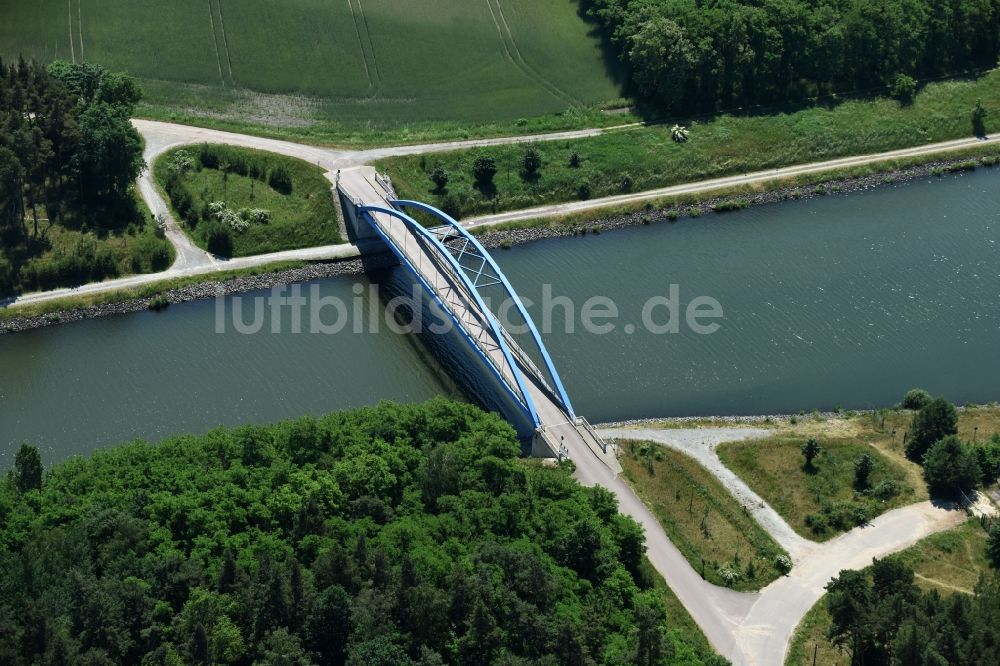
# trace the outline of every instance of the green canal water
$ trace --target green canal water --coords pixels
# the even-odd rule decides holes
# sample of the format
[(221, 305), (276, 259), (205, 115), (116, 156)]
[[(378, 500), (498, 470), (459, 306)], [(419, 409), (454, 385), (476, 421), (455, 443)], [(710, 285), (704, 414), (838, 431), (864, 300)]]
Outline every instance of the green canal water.
[[(790, 412), (892, 405), (908, 387), (921, 386), (959, 402), (1000, 400), (1000, 173), (992, 171), (905, 184), (863, 193), (793, 202), (583, 237), (541, 241), (494, 254), (541, 325), (547, 322), (545, 340), (577, 410), (593, 422), (659, 416)], [(133, 438), (155, 441), (169, 435), (343, 409), (387, 399), (416, 402), (437, 395), (458, 395), (458, 389), (417, 337), (389, 332), (328, 335), (290, 332), (287, 317), (280, 333), (216, 333), (216, 303), (210, 300), (172, 306), (162, 313), (143, 313), (66, 325), (0, 338), (0, 469), (9, 466), (18, 443), (36, 442), (50, 461)], [(681, 321), (678, 333), (650, 332), (643, 326), (641, 313), (649, 298), (670, 296), (670, 285), (678, 285)], [(619, 310), (613, 331), (601, 335), (584, 331), (579, 314), (587, 298), (607, 296)], [(715, 334), (695, 334), (684, 322), (684, 308), (700, 295), (715, 299), (723, 310)], [(542, 296), (546, 283), (554, 296), (567, 296), (576, 312), (574, 334), (565, 333), (566, 308), (552, 307), (553, 317), (543, 317)], [(331, 279), (317, 283), (322, 295), (356, 300), (355, 279)], [(666, 323), (667, 307), (653, 308), (655, 323)]]

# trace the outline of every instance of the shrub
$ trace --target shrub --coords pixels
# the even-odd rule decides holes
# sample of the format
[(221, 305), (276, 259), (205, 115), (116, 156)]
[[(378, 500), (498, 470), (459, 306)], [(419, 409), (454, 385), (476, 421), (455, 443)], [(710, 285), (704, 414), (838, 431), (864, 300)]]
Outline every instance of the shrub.
[(902, 104), (907, 105), (912, 104), (917, 92), (917, 81), (912, 77), (905, 74), (897, 74), (891, 88), (891, 96)]
[(986, 135), (985, 119), (987, 118), (988, 114), (987, 110), (983, 107), (982, 102), (978, 101), (972, 113), (972, 123), (975, 136), (980, 137), (985, 137)]
[(211, 223), (204, 232), (208, 250), (211, 253), (221, 256), (228, 257), (232, 255), (232, 236), (229, 228), (220, 223)]
[(497, 165), (495, 160), (492, 156), (481, 155), (474, 160), (473, 167), (473, 176), (476, 183), (480, 185), (491, 185), (494, 177), (497, 172)]
[(170, 301), (166, 296), (161, 294), (151, 298), (147, 306), (149, 310), (160, 311), (170, 306)]
[(915, 414), (907, 437), (906, 448), (906, 455), (912, 460), (920, 462), (931, 445), (950, 435), (957, 435), (958, 414), (953, 404), (943, 398), (937, 398), (928, 403)]
[(969, 493), (978, 486), (980, 478), (980, 470), (974, 454), (969, 447), (955, 436), (951, 435), (930, 446), (923, 457), (924, 477), (930, 493), (934, 496), (956, 498), (962, 493)]
[(189, 151), (181, 149), (175, 152), (169, 159), (167, 165), (167, 169), (169, 173), (179, 176), (183, 175), (191, 171), (196, 167), (195, 158)]
[(713, 211), (719, 213), (740, 210), (746, 208), (749, 204), (746, 200), (737, 198), (738, 199), (729, 199), (718, 202), (712, 206)]
[(868, 491), (868, 495), (876, 499), (883, 501), (887, 501), (896, 496), (899, 492), (898, 484), (892, 480), (884, 480)]
[(620, 183), (620, 187), (621, 191), (626, 192), (630, 192), (634, 186), (634, 182), (630, 174), (627, 173), (622, 176)]
[(569, 168), (578, 168), (581, 166), (582, 160), (581, 156), (575, 151), (570, 154), (568, 162)]
[(542, 159), (541, 155), (537, 149), (533, 147), (528, 147), (523, 155), (521, 163), (521, 167), (524, 174), (529, 177), (536, 176), (542, 165)]
[(170, 262), (170, 253), (166, 246), (159, 244), (150, 252), (150, 267), (153, 272), (158, 272), (168, 269)]
[(283, 194), (288, 195), (292, 194), (293, 186), (291, 175), (283, 165), (280, 165), (271, 170), (268, 180), (269, 185), (275, 190)]
[(589, 182), (584, 181), (578, 185), (577, 190), (577, 197), (582, 200), (588, 200), (591, 196), (591, 187)]
[(868, 490), (871, 474), (874, 469), (874, 459), (871, 454), (866, 452), (857, 459), (854, 464), (854, 471), (855, 475), (854, 482), (855, 487), (859, 490)]
[(774, 564), (775, 568), (784, 575), (786, 575), (793, 569), (793, 563), (789, 556), (785, 554), (779, 554), (775, 557)]
[(684, 143), (688, 141), (689, 137), (689, 131), (686, 127), (675, 124), (671, 129), (671, 139), (677, 143)]
[(738, 572), (731, 568), (727, 567), (719, 570), (719, 575), (723, 582), (727, 587), (731, 587), (739, 580), (740, 576)]
[(203, 168), (213, 169), (217, 169), (219, 165), (219, 159), (214, 146), (213, 147), (206, 143), (200, 146), (199, 151), (199, 160)]
[(923, 389), (916, 388), (908, 391), (903, 398), (902, 405), (903, 409), (916, 410), (920, 410), (932, 401), (931, 395)]
[(449, 181), (449, 175), (443, 166), (439, 165), (434, 168), (429, 177), (435, 186), (435, 192), (439, 193), (443, 192)]

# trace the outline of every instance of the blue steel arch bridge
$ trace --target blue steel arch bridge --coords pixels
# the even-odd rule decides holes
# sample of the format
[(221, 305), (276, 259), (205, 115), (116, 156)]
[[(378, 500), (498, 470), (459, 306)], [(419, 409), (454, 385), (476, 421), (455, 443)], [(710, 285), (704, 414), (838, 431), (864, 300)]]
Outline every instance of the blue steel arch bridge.
[[(387, 180), (369, 166), (342, 171), (336, 179), (346, 222), (359, 246), (384, 250), (386, 246), (424, 289), (439, 311), (449, 317), (467, 350), (480, 359), (482, 371), (492, 374), (503, 395), (483, 406), (500, 412), (514, 424), (522, 438), (531, 441), (534, 454), (574, 458), (596, 456), (617, 472), (620, 468), (613, 454), (585, 419), (576, 414), (559, 374), (533, 320), (522, 301), (491, 255), (471, 233), (449, 215), (426, 203), (398, 199)], [(516, 312), (522, 334), (512, 336), (491, 307), (497, 294)], [(437, 226), (424, 226), (409, 213), (418, 210), (423, 220), (433, 219)]]

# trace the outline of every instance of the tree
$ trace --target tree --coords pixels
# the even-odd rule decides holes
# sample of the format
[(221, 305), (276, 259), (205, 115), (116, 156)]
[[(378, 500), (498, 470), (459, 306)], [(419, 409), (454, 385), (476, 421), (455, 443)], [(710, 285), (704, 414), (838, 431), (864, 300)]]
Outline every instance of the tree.
[(575, 151), (570, 154), (568, 162), (569, 168), (579, 168), (581, 164), (582, 159), (578, 152)]
[(980, 473), (976, 458), (969, 446), (965, 444), (954, 435), (945, 438), (932, 445), (925, 454), (923, 460), (924, 474), (930, 493), (934, 496), (957, 498), (963, 493), (971, 492), (979, 485)]
[(133, 78), (123, 72), (106, 72), (101, 78), (96, 93), (96, 101), (126, 110), (131, 114), (143, 95), (142, 90)]
[(985, 121), (988, 115), (987, 111), (983, 106), (981, 101), (978, 101), (972, 113), (972, 122), (974, 133), (974, 135), (981, 138), (986, 136), (986, 130)]
[(936, 442), (950, 435), (957, 434), (958, 413), (953, 404), (943, 398), (936, 398), (922, 407), (914, 416), (911, 425), (906, 444), (906, 454), (910, 459), (918, 462), (922, 460), (929, 447)]
[[(293, 190), (293, 183), (291, 175), (288, 170), (284, 165), (277, 165), (269, 174), (268, 182), (271, 187), (278, 192), (285, 195), (290, 195)], [(228, 166), (224, 171), (228, 173)]]
[(38, 449), (34, 446), (26, 444), (22, 444), (15, 456), (14, 476), (15, 486), (18, 492), (22, 494), (32, 490), (41, 489), (43, 476), (43, 466)]
[(814, 459), (821, 453), (822, 449), (818, 441), (814, 438), (810, 438), (800, 447), (805, 459), (804, 467), (809, 470), (814, 469)]
[(435, 192), (439, 193), (443, 193), (449, 181), (449, 175), (443, 166), (439, 165), (434, 168), (429, 177), (435, 186)]
[(208, 251), (213, 254), (226, 257), (232, 256), (233, 250), (233, 246), (232, 235), (228, 227), (218, 222), (214, 222), (206, 229), (205, 234), (206, 242)]
[(1000, 520), (993, 520), (989, 529), (987, 543), (987, 553), (988, 557), (995, 568), (1000, 568)]
[(840, 572), (838, 577), (825, 586), (828, 592), (826, 602), (828, 611), (831, 617), (831, 625), (828, 631), (828, 637), (839, 647), (846, 647), (852, 655), (852, 663), (865, 652), (871, 639), (871, 627), (872, 591), (866, 572), (845, 570)]
[(533, 147), (528, 147), (523, 155), (521, 163), (522, 174), (528, 179), (536, 177), (542, 165), (542, 160), (541, 155), (537, 149)]
[(132, 185), (145, 165), (142, 156), (142, 141), (136, 129), (132, 126), (128, 114), (123, 110), (104, 103), (97, 103), (87, 108), (80, 116), (80, 144), (77, 156), (77, 162), (81, 194), (92, 203), (104, 205), (125, 199)]
[(854, 464), (854, 470), (855, 476), (854, 483), (856, 488), (860, 490), (866, 490), (869, 486), (870, 476), (874, 468), (874, 459), (872, 455), (866, 452), (857, 459)]
[(483, 155), (476, 158), (473, 165), (473, 176), (476, 183), (481, 186), (492, 186), (493, 179), (498, 170), (494, 157)]
[(676, 108), (680, 105), (684, 92), (684, 86), (697, 61), (694, 48), (681, 27), (675, 22), (663, 16), (655, 16), (642, 23), (629, 41), (628, 59), (632, 67), (632, 78), (641, 92), (660, 101), (669, 107)]
[(891, 90), (891, 96), (905, 106), (912, 104), (915, 98), (917, 90), (917, 81), (912, 77), (905, 74), (898, 74), (895, 78)]
[(926, 390), (915, 388), (908, 391), (903, 398), (902, 405), (903, 409), (916, 410), (920, 410), (932, 401), (932, 397)]

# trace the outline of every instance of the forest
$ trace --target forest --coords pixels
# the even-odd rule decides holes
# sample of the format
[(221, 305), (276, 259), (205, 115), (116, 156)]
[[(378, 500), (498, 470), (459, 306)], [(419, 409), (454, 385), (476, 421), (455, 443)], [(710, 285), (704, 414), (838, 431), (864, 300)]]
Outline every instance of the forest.
[(128, 121), (142, 93), (131, 77), (90, 64), (72, 64), (56, 60), (47, 67), (22, 59), (12, 63), (0, 63), (0, 297), (25, 289), (41, 289), (99, 280), (126, 272), (142, 272), (165, 269), (171, 260), (169, 245), (156, 231), (133, 194), (133, 184), (143, 166), (141, 137)]
[(920, 81), (996, 67), (1000, 45), (1000, 0), (581, 0), (581, 10), (598, 23), (615, 54), (628, 67), (636, 94), (655, 109), (682, 113), (715, 111), (804, 101), (840, 93), (891, 93), (905, 103), (912, 100)]
[(349, 664), (359, 666), (457, 664), (721, 664), (670, 625), (663, 599), (647, 578), (643, 529), (620, 513), (610, 491), (577, 485), (569, 464), (554, 468), (521, 458), (516, 434), (506, 422), (471, 405), (440, 399), (421, 405), (391, 404), (265, 426), (253, 425), (172, 439), (153, 447), (139, 441), (44, 469), (37, 449), (26, 445), (18, 452), (13, 470), (0, 483), (0, 664)]
[(851, 664), (917, 666), (1000, 665), (1000, 580), (995, 572), (982, 576), (972, 596), (958, 593), (943, 597), (935, 590), (923, 592), (915, 585), (913, 569), (896, 556), (877, 561), (866, 571), (844, 571), (827, 586), (826, 606), (832, 620), (828, 637), (850, 655)]

